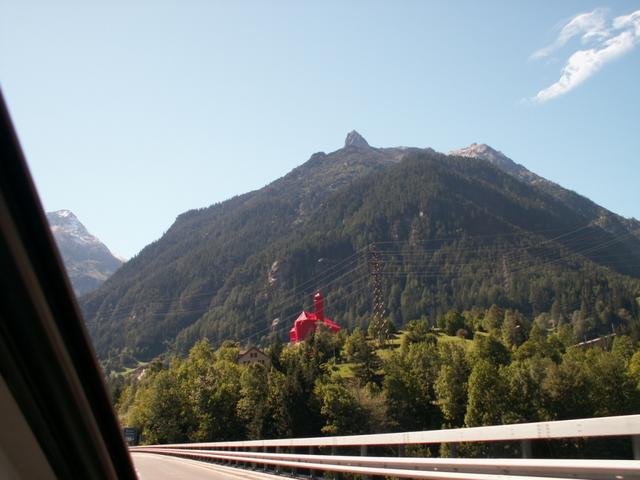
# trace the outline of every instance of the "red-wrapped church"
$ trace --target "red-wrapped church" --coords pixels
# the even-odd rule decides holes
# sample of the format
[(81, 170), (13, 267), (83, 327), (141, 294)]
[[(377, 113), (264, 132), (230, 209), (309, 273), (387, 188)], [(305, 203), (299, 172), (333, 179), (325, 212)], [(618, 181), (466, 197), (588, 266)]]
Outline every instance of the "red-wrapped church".
[(315, 313), (303, 311), (295, 321), (294, 324), (289, 333), (291, 342), (293, 343), (305, 340), (310, 333), (314, 331), (319, 323), (321, 323), (327, 327), (331, 332), (336, 333), (342, 328), (339, 326), (330, 319), (324, 316), (324, 303), (322, 295), (319, 292), (315, 294), (314, 299)]

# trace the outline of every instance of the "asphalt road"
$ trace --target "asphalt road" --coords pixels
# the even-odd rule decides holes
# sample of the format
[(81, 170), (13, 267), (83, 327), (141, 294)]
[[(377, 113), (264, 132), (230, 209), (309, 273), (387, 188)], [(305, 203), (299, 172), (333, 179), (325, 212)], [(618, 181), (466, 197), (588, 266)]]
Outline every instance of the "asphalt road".
[(283, 477), (270, 474), (255, 472), (207, 463), (155, 454), (131, 452), (132, 457), (139, 480), (265, 480), (282, 480)]

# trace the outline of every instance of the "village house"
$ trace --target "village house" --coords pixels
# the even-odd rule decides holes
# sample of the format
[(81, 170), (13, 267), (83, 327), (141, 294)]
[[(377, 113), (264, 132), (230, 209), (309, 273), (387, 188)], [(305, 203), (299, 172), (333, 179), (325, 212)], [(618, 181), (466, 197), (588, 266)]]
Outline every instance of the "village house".
[(268, 367), (270, 363), (269, 358), (266, 354), (256, 347), (252, 346), (245, 350), (240, 352), (238, 359), (238, 364), (243, 365), (258, 363)]

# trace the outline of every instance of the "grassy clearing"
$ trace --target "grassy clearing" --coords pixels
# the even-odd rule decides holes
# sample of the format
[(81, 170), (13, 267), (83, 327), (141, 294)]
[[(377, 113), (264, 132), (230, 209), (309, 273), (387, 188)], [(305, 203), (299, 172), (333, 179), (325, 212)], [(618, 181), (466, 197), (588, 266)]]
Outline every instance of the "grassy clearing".
[(456, 336), (450, 336), (443, 333), (439, 333), (438, 336), (438, 342), (458, 344), (467, 350), (472, 344), (473, 340), (468, 339)]
[(125, 377), (129, 375), (136, 370), (149, 364), (149, 362), (145, 362), (141, 361), (138, 360), (136, 366), (127, 367), (123, 367), (123, 369), (114, 372), (116, 376), (125, 376)]
[(344, 378), (353, 378), (353, 374), (352, 367), (355, 365), (352, 363), (344, 363), (342, 364), (337, 364), (332, 367), (334, 371), (339, 377)]
[[(378, 348), (374, 349), (376, 353), (383, 361), (388, 359), (394, 351), (398, 350), (401, 346), (405, 333), (404, 331), (398, 331), (392, 338), (385, 347)], [(450, 336), (440, 331), (435, 332), (438, 342), (457, 344), (468, 350), (473, 345), (473, 340), (463, 338), (456, 336)], [(352, 363), (344, 363), (335, 365), (336, 373), (343, 378), (353, 378), (353, 374), (352, 367), (355, 365)], [(487, 335), (486, 333), (476, 332), (476, 335)]]

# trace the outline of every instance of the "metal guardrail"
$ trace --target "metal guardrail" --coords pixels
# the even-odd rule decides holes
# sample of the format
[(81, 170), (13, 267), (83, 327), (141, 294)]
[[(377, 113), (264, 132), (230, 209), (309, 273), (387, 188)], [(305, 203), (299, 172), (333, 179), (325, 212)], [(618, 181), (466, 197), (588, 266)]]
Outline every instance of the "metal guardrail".
[[(569, 420), (466, 428), (394, 433), (344, 436), (260, 440), (220, 442), (205, 442), (188, 444), (190, 448), (208, 448), (299, 447), (310, 446), (323, 447), (327, 446), (396, 445), (477, 442), (506, 441), (540, 439), (551, 439), (585, 437), (626, 436), (640, 435), (640, 415), (619, 416)], [(161, 447), (184, 447), (186, 444), (168, 444)]]
[[(318, 471), (359, 474), (366, 478), (379, 475), (402, 478), (445, 479), (473, 479), (496, 480), (508, 477), (523, 480), (559, 478), (612, 479), (640, 479), (640, 415), (622, 416), (469, 428), (384, 434), (229, 442), (212, 442), (134, 447), (130, 450), (237, 464), (255, 468), (260, 465), (266, 468)], [(531, 454), (530, 441), (538, 439), (553, 439), (607, 437), (631, 436), (635, 460), (603, 460), (509, 459), (381, 457), (366, 456), (368, 446), (426, 444), (471, 442), (521, 441), (523, 456), (528, 458)], [(309, 447), (310, 454), (315, 447), (331, 447), (332, 455), (295, 454), (295, 448)], [(362, 456), (335, 455), (336, 447), (349, 447), (360, 446)], [(288, 453), (283, 453), (283, 449), (293, 449)], [(277, 452), (268, 452), (270, 448)]]

